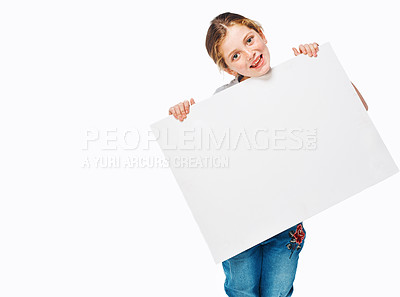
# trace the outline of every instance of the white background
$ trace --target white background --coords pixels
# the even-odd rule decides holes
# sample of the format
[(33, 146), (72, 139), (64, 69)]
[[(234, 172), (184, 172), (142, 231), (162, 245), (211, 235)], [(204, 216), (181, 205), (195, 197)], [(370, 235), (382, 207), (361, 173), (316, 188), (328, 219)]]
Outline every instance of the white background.
[[(132, 1), (3, 1), (0, 5), (0, 110), (1, 132), (0, 243), (0, 296), (225, 296), (223, 285), (225, 278), (221, 265), (216, 266), (169, 168), (126, 168), (113, 166), (82, 168), (86, 158), (117, 156), (123, 160), (130, 157), (162, 157), (161, 152), (154, 141), (147, 150), (145, 138), (151, 123), (167, 116), (169, 107), (191, 96), (198, 102), (211, 96), (216, 88), (232, 79), (228, 74), (222, 75), (207, 54), (204, 44), (209, 22), (217, 15), (226, 11), (235, 12), (256, 20), (263, 25), (270, 50), (272, 67), (294, 56), (291, 48), (303, 43), (330, 42), (350, 79), (358, 88), (369, 105), (368, 113), (396, 162), (400, 165), (398, 73), (399, 66), (397, 29), (399, 25), (396, 1), (210, 1), (206, 2), (148, 1), (140, 4)], [(303, 222), (308, 236), (299, 259), (294, 296), (395, 296), (397, 291), (400, 244), (398, 220), (399, 175), (398, 174)], [(139, 148), (128, 151), (123, 138), (126, 131), (137, 131), (141, 137)], [(85, 151), (88, 130), (90, 137), (97, 131), (100, 135)]]

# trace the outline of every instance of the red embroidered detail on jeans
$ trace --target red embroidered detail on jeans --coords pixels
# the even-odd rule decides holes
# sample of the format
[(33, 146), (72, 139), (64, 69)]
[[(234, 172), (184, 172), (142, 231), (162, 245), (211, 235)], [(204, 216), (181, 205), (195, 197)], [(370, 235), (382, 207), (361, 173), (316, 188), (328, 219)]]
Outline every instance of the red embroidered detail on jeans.
[[(301, 248), (300, 244), (302, 243), (305, 236), (301, 223), (297, 225), (295, 233), (294, 234), (291, 230), (289, 233), (290, 237), (292, 238), (288, 244), (286, 246), (289, 250), (293, 250), (292, 251), (289, 258), (290, 259), (295, 249), (299, 250)], [(294, 243), (298, 244), (297, 245), (297, 247), (296, 247)]]
[(303, 230), (302, 225), (301, 224), (297, 225), (297, 227), (296, 231), (293, 235), (296, 240), (296, 243), (301, 244), (305, 236)]

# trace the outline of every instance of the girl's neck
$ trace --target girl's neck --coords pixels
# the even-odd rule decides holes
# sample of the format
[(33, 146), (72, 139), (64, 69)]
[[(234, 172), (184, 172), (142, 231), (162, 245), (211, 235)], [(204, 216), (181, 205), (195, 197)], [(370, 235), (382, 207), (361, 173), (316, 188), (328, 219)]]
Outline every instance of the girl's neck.
[(251, 77), (247, 77), (239, 74), (238, 77), (238, 81), (241, 82)]

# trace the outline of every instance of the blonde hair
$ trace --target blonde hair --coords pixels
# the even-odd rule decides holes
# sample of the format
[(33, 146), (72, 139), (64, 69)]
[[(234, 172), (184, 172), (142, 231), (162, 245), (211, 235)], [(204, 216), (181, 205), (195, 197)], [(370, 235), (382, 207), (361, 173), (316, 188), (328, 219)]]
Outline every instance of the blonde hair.
[(219, 47), (223, 41), (227, 34), (227, 28), (236, 24), (247, 26), (247, 27), (256, 31), (257, 33), (262, 34), (263, 30), (262, 26), (257, 22), (235, 13), (226, 12), (217, 16), (212, 20), (207, 33), (205, 44), (208, 54), (212, 58), (214, 62), (218, 67), (220, 71), (228, 67), (223, 57)]

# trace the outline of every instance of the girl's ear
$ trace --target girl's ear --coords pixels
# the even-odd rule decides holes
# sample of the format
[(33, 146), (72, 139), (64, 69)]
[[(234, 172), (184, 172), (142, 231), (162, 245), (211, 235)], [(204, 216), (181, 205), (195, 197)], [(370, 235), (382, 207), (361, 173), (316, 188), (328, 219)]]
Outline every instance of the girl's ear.
[(229, 74), (234, 75), (232, 76), (237, 76), (238, 74), (238, 73), (234, 71), (229, 68), (223, 68), (223, 70)]
[(267, 44), (267, 40), (264, 34), (262, 33), (264, 32), (260, 32), (259, 34), (263, 40), (265, 44)]

